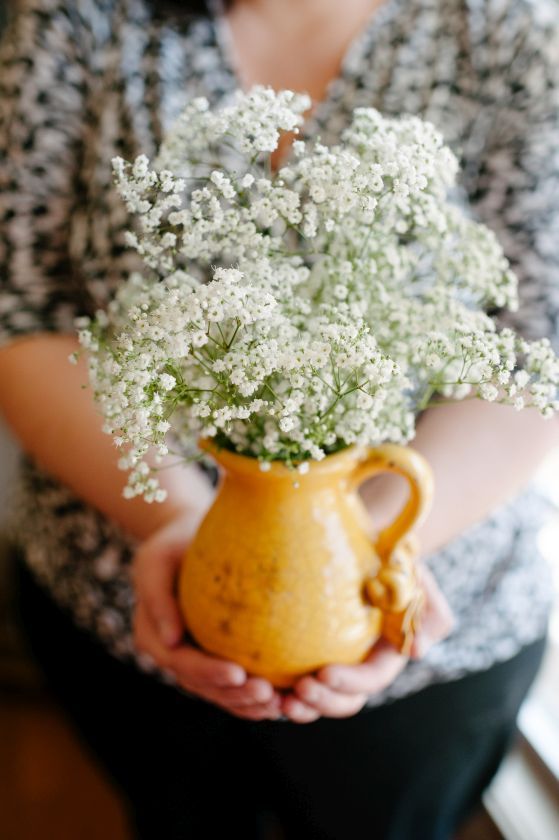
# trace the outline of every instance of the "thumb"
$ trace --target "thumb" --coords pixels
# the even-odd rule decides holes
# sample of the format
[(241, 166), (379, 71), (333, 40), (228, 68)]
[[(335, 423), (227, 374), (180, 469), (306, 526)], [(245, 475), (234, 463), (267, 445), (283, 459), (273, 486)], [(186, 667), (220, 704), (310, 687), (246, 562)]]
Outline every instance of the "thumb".
[(421, 581), (423, 585), (425, 597), (425, 606), (418, 634), (414, 640), (410, 654), (411, 658), (418, 659), (425, 655), (431, 646), (447, 637), (455, 626), (455, 618), (446, 599), (437, 584), (433, 575), (425, 565), (421, 564), (419, 568)]
[(184, 550), (184, 543), (180, 552), (175, 543), (166, 544), (159, 540), (140, 547), (134, 559), (133, 577), (137, 596), (142, 604), (148, 619), (152, 624), (163, 644), (167, 647), (176, 647), (183, 637), (184, 625), (176, 596), (176, 581)]

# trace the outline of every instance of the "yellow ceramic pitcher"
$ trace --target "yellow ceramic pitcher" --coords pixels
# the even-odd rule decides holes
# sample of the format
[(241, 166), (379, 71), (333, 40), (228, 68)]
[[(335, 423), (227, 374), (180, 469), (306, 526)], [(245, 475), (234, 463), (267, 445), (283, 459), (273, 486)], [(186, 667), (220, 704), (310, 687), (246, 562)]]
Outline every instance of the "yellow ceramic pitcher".
[[(432, 496), (431, 471), (424, 458), (410, 448), (389, 443), (375, 448), (354, 446), (310, 464), (304, 476), (275, 461), (265, 473), (256, 459), (217, 449), (208, 439), (199, 443), (222, 467), (217, 496), (186, 553), (180, 575), (179, 600), (188, 631), (204, 650), (240, 663), (249, 673), (267, 678), (277, 687), (290, 686), (297, 678), (329, 663), (356, 663), (362, 660), (376, 640), (383, 634), (401, 646), (409, 643), (421, 595), (408, 542), (409, 530), (425, 516)], [(369, 518), (357, 490), (365, 479), (386, 471), (397, 473), (408, 480), (410, 492), (406, 505), (394, 522), (374, 538)]]

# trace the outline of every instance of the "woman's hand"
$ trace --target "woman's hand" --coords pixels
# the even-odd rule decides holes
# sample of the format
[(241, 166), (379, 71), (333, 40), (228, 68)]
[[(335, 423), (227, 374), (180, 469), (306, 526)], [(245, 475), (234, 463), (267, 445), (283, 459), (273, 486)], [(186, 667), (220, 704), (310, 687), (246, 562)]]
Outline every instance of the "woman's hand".
[[(282, 701), (282, 712), (291, 720), (298, 723), (310, 723), (322, 716), (339, 718), (352, 716), (361, 710), (369, 696), (378, 693), (391, 684), (407, 664), (408, 658), (384, 639), (375, 644), (367, 658), (360, 664), (353, 666), (334, 664), (326, 666), (313, 675), (307, 675), (299, 679)], [(415, 659), (423, 656), (432, 645), (446, 637), (453, 627), (453, 617), (447, 602), (428, 569), (421, 564), (420, 574), (425, 594), (425, 607), (420, 630), (414, 641), (410, 656)]]
[(280, 717), (281, 697), (269, 682), (263, 679), (249, 676), (240, 665), (205, 653), (198, 648), (183, 642), (184, 626), (176, 598), (176, 580), (184, 552), (193, 535), (192, 516), (184, 514), (176, 517), (141, 544), (135, 556), (132, 570), (137, 600), (134, 618), (134, 636), (137, 649), (152, 660), (177, 684), (187, 690), (239, 717), (252, 720)]

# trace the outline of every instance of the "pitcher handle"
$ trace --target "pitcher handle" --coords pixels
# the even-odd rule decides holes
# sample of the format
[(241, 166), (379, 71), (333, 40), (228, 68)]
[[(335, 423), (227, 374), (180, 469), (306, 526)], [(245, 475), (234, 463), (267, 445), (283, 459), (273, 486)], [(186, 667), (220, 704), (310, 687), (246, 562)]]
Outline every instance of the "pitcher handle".
[(386, 444), (365, 450), (365, 457), (356, 466), (350, 477), (350, 488), (355, 491), (367, 479), (384, 472), (390, 472), (402, 476), (408, 483), (410, 492), (407, 502), (395, 519), (379, 533), (374, 544), (375, 550), (381, 562), (381, 567), (377, 575), (365, 581), (365, 590), (371, 603), (387, 613), (405, 613), (416, 596), (418, 586), (415, 577), (414, 558), (417, 553), (417, 546), (410, 533), (411, 529), (425, 519), (431, 505), (433, 493), (433, 480), (432, 471), (426, 459), (416, 451), (408, 447), (396, 444)]

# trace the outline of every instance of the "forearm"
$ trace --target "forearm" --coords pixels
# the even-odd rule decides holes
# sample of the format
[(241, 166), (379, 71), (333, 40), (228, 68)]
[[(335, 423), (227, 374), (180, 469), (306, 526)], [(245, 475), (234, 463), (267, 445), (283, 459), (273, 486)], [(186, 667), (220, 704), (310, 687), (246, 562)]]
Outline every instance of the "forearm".
[[(417, 530), (423, 553), (427, 555), (446, 544), (470, 526), (480, 521), (518, 492), (527, 484), (548, 452), (559, 445), (559, 416), (544, 420), (534, 408), (517, 411), (511, 407), (474, 399), (430, 408), (422, 417), (411, 446), (427, 458), (434, 472), (435, 493), (430, 514)], [(388, 521), (401, 506), (406, 494), (404, 482), (391, 476), (362, 485), (361, 494), (376, 525)]]
[[(76, 494), (116, 522), (135, 538), (143, 539), (179, 513), (191, 514), (193, 532), (212, 501), (213, 491), (209, 483), (194, 465), (165, 468), (159, 475), (160, 484), (168, 493), (166, 502), (149, 504), (139, 498), (128, 500), (121, 495), (127, 477), (117, 466), (119, 454), (110, 437), (102, 432), (102, 418), (94, 403), (91, 390), (83, 387), (88, 380), (85, 360), (81, 359), (77, 366), (69, 365), (68, 355), (80, 346), (72, 336), (43, 334), (15, 341), (0, 350), (0, 409), (21, 445), (43, 468), (73, 489)], [(177, 460), (169, 456), (169, 462)]]

